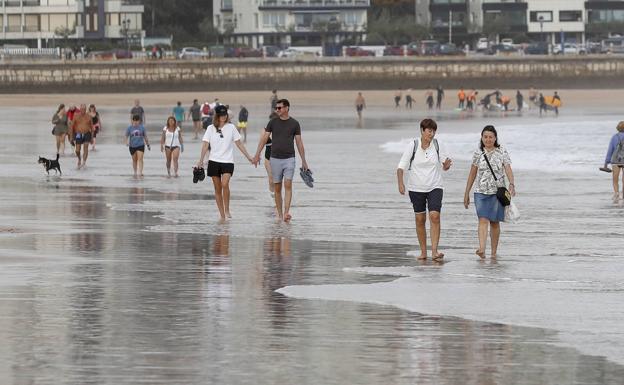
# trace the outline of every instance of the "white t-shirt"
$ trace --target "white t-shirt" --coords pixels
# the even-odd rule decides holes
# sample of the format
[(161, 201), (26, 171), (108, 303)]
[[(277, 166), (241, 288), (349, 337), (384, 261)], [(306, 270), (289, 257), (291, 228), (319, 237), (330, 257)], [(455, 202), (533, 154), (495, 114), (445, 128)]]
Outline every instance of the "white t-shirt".
[(415, 140), (417, 147), (416, 152), (413, 160), (411, 164), (411, 169), (408, 170), (410, 161), (414, 148), (414, 139), (410, 142), (404, 152), (397, 167), (405, 170), (407, 177), (407, 181), (406, 186), (408, 191), (419, 192), (429, 192), (437, 188), (443, 189), (442, 170), (442, 162), (448, 157), (443, 154), (441, 146), (439, 157), (433, 141), (427, 149), (422, 149), (419, 138)]
[(180, 143), (179, 138), (180, 131), (179, 127), (175, 127), (177, 128), (172, 132), (168, 130), (166, 126), (163, 128), (163, 132), (165, 132), (165, 141), (164, 145), (168, 147), (180, 147)]
[(241, 135), (233, 124), (227, 122), (221, 129), (223, 137), (218, 133), (213, 125), (209, 125), (203, 137), (202, 141), (210, 143), (210, 151), (209, 160), (221, 163), (234, 163), (234, 142), (241, 139)]

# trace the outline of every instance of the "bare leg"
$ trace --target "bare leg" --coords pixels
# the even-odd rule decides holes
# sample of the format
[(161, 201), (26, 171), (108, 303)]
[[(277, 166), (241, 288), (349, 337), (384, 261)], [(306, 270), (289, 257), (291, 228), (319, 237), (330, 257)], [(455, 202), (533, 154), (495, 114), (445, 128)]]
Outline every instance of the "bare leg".
[(426, 260), (427, 256), (427, 252), (426, 241), (427, 237), (426, 228), (426, 213), (417, 213), (415, 215), (416, 227), (416, 231), (420, 249), (422, 254), (416, 259), (421, 260)]
[(63, 140), (65, 139), (61, 136), (57, 135), (56, 137), (55, 135), (56, 143), (56, 152), (60, 154), (61, 142)]
[(232, 175), (230, 174), (223, 174), (221, 177), (221, 181), (223, 200), (223, 206), (225, 215), (227, 218), (231, 218), (230, 209), (229, 211), (230, 196), (230, 192), (229, 183)]
[(440, 220), (440, 212), (436, 211), (429, 212), (430, 225), (430, 229), (432, 257), (434, 259), (440, 259), (444, 257), (443, 253), (438, 252), (438, 247), (440, 236), (441, 229)]
[(85, 142), (83, 145), (83, 158), (82, 167), (85, 167), (88, 156), (89, 150), (89, 142)]
[(132, 156), (132, 160), (134, 176), (135, 178), (139, 175), (137, 174), (138, 162), (138, 152), (135, 152)]
[[(620, 167), (616, 166), (612, 166), (612, 170), (613, 192), (614, 190), (613, 199), (616, 203), (619, 199), (619, 183)], [(623, 181), (624, 179), (624, 172), (623, 174)]]
[(265, 157), (264, 163), (268, 178), (269, 191), (274, 194), (275, 188), (272, 176), (272, 172), (270, 164), (270, 163)]
[(75, 153), (77, 157), (77, 168), (80, 169), (82, 165), (81, 150), (81, 144), (76, 143), (75, 146)]
[(497, 249), (500, 236), (500, 223), (498, 222), (490, 222), (490, 226), (491, 248), (491, 257), (496, 259), (497, 255)]
[(292, 198), (292, 180), (288, 179), (284, 179), (284, 219), (285, 222), (289, 222), (292, 217), (289, 212), (290, 210)]
[(485, 258), (485, 247), (488, 231), (489, 220), (486, 218), (479, 218), (478, 234), (479, 240), (479, 249), (475, 253), (481, 258)]
[(215, 193), (215, 198), (216, 202), (220, 215), (221, 221), (225, 220), (225, 215), (223, 203), (223, 196), (222, 191), (221, 178), (217, 176), (216, 176), (211, 177), (211, 178), (213, 182)]
[(165, 148), (166, 163), (166, 167), (169, 178), (171, 175), (171, 169), (172, 151), (169, 149)]
[(278, 220), (282, 221), (283, 217), (282, 198), (281, 191), (282, 193), (282, 184), (281, 182), (279, 183), (274, 183), (275, 201), (278, 216)]
[(60, 144), (61, 154), (65, 155), (65, 143), (67, 135), (68, 134), (61, 134), (60, 139), (61, 143)]
[(174, 172), (174, 176), (177, 177), (179, 176), (178, 171), (179, 162), (180, 150), (181, 149), (177, 148), (176, 149), (172, 151), (172, 156)]
[(144, 162), (143, 160), (144, 156), (144, 152), (140, 151), (138, 151), (135, 153), (137, 156), (137, 169), (139, 177), (143, 177), (143, 170)]
[(198, 139), (198, 136), (200, 128), (200, 123), (199, 121), (195, 121), (193, 122), (194, 128), (194, 139)]

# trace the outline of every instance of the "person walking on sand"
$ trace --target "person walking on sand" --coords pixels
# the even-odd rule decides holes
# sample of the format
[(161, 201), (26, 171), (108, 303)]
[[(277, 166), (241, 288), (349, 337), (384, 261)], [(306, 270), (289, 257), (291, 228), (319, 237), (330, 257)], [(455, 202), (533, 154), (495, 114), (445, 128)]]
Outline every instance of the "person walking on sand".
[(434, 102), (433, 91), (431, 88), (432, 87), (427, 86), (425, 93), (426, 104), (428, 109), (429, 110), (433, 110), (434, 106)]
[(440, 214), (442, 205), (443, 189), (442, 171), (448, 171), (452, 164), (452, 160), (444, 155), (441, 155), (437, 139), (434, 138), (437, 131), (437, 123), (431, 119), (425, 119), (420, 122), (420, 139), (416, 139), (410, 142), (403, 154), (397, 168), (398, 189), (400, 194), (405, 195), (406, 189), (404, 178), (407, 169), (407, 190), (415, 212), (416, 232), (420, 248), (419, 260), (427, 260), (427, 234), (426, 225), (428, 208), (429, 213), (432, 259), (439, 261), (445, 255), (438, 250), (440, 234)]
[(239, 131), (242, 135), (243, 139), (243, 143), (246, 143), (247, 135), (247, 128), (249, 113), (248, 109), (243, 105), (240, 105), (240, 109), (238, 117), (238, 127)]
[[(622, 177), (623, 191), (624, 189), (624, 121), (620, 121), (616, 127), (617, 133), (612, 136), (605, 159), (604, 167), (600, 170), (612, 172), (613, 190), (613, 200), (616, 204), (620, 199), (624, 200), (624, 196), (620, 196), (619, 181), (619, 176), (622, 172)], [(607, 168), (610, 163), (612, 165), (612, 169)]]
[(173, 162), (174, 176), (178, 178), (178, 161), (181, 152), (184, 152), (184, 147), (181, 129), (177, 124), (175, 117), (171, 116), (167, 120), (166, 125), (163, 129), (160, 146), (161, 146), (161, 152), (165, 153), (168, 177), (171, 177), (171, 166)]
[(358, 94), (355, 100), (355, 104), (356, 112), (358, 117), (358, 121), (362, 121), (362, 110), (366, 108), (366, 104), (365, 99), (362, 94), (362, 92), (358, 92)]
[(275, 110), (276, 105), (279, 98), (277, 94), (277, 90), (275, 89), (273, 89), (271, 93), (270, 102), (270, 113), (274, 112)]
[(185, 110), (183, 106), (182, 108), (182, 104), (181, 101), (177, 101), (176, 105), (173, 109), (172, 111), (174, 116), (176, 120), (176, 123), (178, 127), (182, 128), (182, 124), (184, 120), (185, 114)]
[[(86, 163), (88, 156), (89, 148), (89, 144), (91, 144), (93, 139), (93, 128), (91, 116), (87, 112), (86, 104), (81, 104), (79, 112), (74, 115), (69, 132), (70, 139), (70, 143), (75, 146), (75, 151), (77, 158), (77, 170), (86, 167)], [(82, 158), (81, 155), (81, 150), (82, 152)]]
[(126, 146), (128, 146), (132, 159), (134, 175), (134, 178), (143, 178), (143, 172), (145, 145), (150, 151), (151, 149), (145, 128), (141, 121), (141, 116), (138, 114), (132, 117), (132, 123), (126, 130), (125, 137), (126, 135)]
[(524, 102), (524, 97), (520, 91), (521, 90), (517, 90), (516, 96), (517, 110), (520, 113), (522, 111)]
[(504, 220), (504, 208), (496, 195), (497, 189), (505, 184), (504, 177), (507, 176), (509, 193), (514, 197), (516, 193), (510, 157), (506, 149), (499, 145), (497, 138), (497, 132), (494, 126), (488, 125), (482, 130), (479, 148), (472, 155), (472, 165), (468, 177), (464, 197), (464, 207), (468, 209), (470, 201), (469, 195), (476, 178), (477, 183), (474, 195), (477, 216), (479, 220), (478, 229), (479, 248), (475, 252), (481, 259), (485, 258), (488, 229), (489, 224), (491, 243), (491, 258), (496, 258), (500, 234), (500, 222)]
[(400, 108), (400, 102), (402, 98), (402, 88), (397, 88), (399, 89), (395, 91), (394, 96), (395, 108)]
[(207, 171), (208, 176), (212, 179), (215, 192), (215, 198), (221, 221), (231, 218), (230, 209), (230, 192), (229, 183), (234, 171), (234, 145), (236, 145), (243, 155), (251, 162), (253, 162), (252, 158), (248, 153), (245, 147), (241, 142), (241, 135), (233, 124), (228, 123), (228, 112), (226, 106), (220, 105), (215, 108), (212, 124), (207, 129), (202, 139), (203, 143), (199, 160), (196, 167), (203, 167), (206, 154), (209, 152)]
[(405, 108), (408, 109), (406, 108), (412, 109), (413, 101), (412, 94), (411, 96), (412, 90), (413, 89), (409, 88), (406, 90), (405, 99)]
[(458, 96), (458, 108), (462, 110), (465, 110), (466, 94), (463, 88), (464, 87), (460, 87), (460, 91), (459, 89), (457, 96)]
[(52, 121), (53, 127), (52, 133), (55, 137), (56, 143), (56, 150), (57, 154), (65, 154), (65, 139), (69, 130), (67, 113), (64, 104), (60, 104), (52, 118), (51, 123)]
[[(295, 169), (295, 153), (294, 144), (295, 142), (302, 162), (302, 172), (309, 169), (305, 156), (305, 151), (303, 141), (301, 137), (301, 128), (299, 122), (293, 118), (289, 116), (289, 110), (290, 104), (287, 99), (280, 99), (276, 104), (275, 111), (279, 117), (270, 120), (264, 132), (261, 136), (256, 153), (253, 160), (256, 167), (259, 162), (261, 152), (269, 137), (272, 136), (272, 145), (270, 162), (275, 188), (275, 201), (279, 219), (288, 222), (291, 220), (290, 210), (292, 198), (292, 181)], [(285, 190), (282, 200), (282, 184)]]
[(96, 150), (95, 145), (96, 147), (96, 138), (100, 131), (102, 127), (101, 124), (101, 117), (94, 104), (90, 104), (89, 106), (88, 113), (91, 118), (93, 127), (93, 134), (91, 151), (95, 151)]
[(140, 100), (139, 99), (135, 99), (134, 104), (130, 112), (130, 117), (131, 123), (136, 115), (140, 117), (140, 124), (145, 125), (146, 123), (146, 119), (145, 112), (143, 108), (140, 104)]
[(199, 103), (198, 104), (198, 99), (194, 99), (192, 104), (189, 108), (187, 119), (192, 120), (193, 124), (194, 135), (194, 139), (198, 139), (199, 132), (201, 128), (201, 107)]
[(441, 85), (437, 85), (439, 86), (436, 89), (436, 109), (440, 110), (442, 105), (442, 101), (444, 97), (444, 91)]

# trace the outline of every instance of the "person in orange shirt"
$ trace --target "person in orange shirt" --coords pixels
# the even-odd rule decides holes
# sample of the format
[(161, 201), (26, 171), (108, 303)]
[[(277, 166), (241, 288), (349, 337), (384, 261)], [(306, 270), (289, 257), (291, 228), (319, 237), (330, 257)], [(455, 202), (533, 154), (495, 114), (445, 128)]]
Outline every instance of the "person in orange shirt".
[(459, 90), (458, 94), (458, 98), (459, 102), (458, 107), (459, 108), (463, 110), (465, 107), (466, 94), (465, 93), (463, 87)]
[(478, 90), (477, 92), (475, 89), (473, 89), (467, 99), (467, 109), (471, 111), (474, 111), (476, 104), (476, 98), (478, 94)]

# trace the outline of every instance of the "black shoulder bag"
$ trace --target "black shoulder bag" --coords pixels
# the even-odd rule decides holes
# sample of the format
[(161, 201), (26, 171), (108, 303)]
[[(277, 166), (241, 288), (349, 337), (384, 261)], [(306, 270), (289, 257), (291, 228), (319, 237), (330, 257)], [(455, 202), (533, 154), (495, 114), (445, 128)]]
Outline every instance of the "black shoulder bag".
[[(511, 201), (511, 195), (507, 188), (503, 186), (504, 187), (498, 187), (497, 190), (496, 196), (499, 201), (503, 206), (507, 206), (510, 205)], [(488, 158), (485, 153), (483, 151), (483, 155), (493, 176), (495, 181), (499, 182), (490, 163)]]

